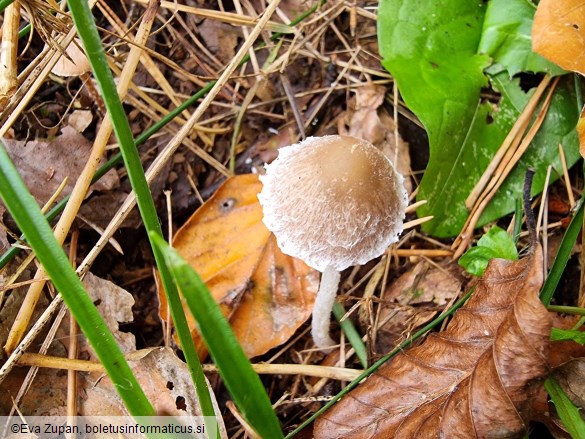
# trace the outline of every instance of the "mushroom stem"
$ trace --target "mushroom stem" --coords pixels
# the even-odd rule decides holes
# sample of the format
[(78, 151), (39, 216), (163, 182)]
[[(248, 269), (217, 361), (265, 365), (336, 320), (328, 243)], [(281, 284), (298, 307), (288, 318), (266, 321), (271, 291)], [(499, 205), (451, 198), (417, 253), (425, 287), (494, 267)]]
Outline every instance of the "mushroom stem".
[(322, 274), (319, 288), (314, 305), (312, 316), (312, 335), (315, 345), (324, 352), (328, 352), (330, 347), (336, 343), (329, 337), (330, 322), (330, 318), (340, 279), (340, 272), (328, 265)]

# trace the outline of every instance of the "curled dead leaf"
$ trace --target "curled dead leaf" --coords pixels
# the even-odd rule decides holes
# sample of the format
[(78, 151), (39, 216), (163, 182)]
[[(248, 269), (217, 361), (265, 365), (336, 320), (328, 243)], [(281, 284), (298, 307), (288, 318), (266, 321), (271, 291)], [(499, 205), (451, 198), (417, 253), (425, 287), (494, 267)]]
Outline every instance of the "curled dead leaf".
[[(248, 174), (233, 177), (227, 180), (207, 202), (199, 208), (175, 235), (173, 245), (194, 268), (208, 287), (229, 321), (236, 336), (249, 357), (260, 355), (288, 340), (311, 313), (319, 279), (318, 273), (299, 260), (286, 256), (279, 250), (274, 238), (262, 223), (262, 209), (256, 197), (262, 186), (256, 175)], [(196, 329), (196, 324), (184, 303), (189, 325), (200, 354), (204, 352), (203, 343)], [(166, 299), (160, 287), (161, 318), (166, 316)]]
[(374, 374), (318, 420), (315, 427), (315, 438), (439, 438), (517, 437), (525, 431), (530, 413), (530, 402), (541, 388), (540, 384), (549, 371), (546, 360), (548, 351), (551, 318), (537, 296), (542, 282), (542, 250), (538, 246), (532, 254), (519, 261), (492, 260), (471, 298), (458, 312), (444, 331), (430, 335), (423, 344), (400, 354)]

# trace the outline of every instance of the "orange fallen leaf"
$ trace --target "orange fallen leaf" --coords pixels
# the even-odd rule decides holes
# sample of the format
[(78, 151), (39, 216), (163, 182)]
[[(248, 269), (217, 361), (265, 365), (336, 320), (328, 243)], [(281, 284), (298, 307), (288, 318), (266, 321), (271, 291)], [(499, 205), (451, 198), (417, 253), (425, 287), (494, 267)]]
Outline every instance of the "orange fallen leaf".
[(536, 11), (532, 31), (532, 38), (533, 50), (563, 68), (585, 74), (585, 2), (581, 0), (541, 0)]
[[(532, 38), (533, 50), (556, 64), (565, 69), (585, 74), (585, 2), (581, 0), (540, 0), (534, 19), (532, 31)], [(585, 158), (585, 108), (581, 113), (577, 128), (579, 136), (580, 150), (581, 155)]]
[(533, 254), (519, 261), (493, 260), (486, 270), (484, 277), (465, 306), (460, 309), (444, 331), (430, 335), (423, 344), (398, 355), (317, 420), (314, 433), (315, 439), (334, 438), (408, 438), (455, 437), (468, 438), (491, 437), (516, 437), (526, 430), (531, 408), (531, 401), (540, 393), (542, 381), (550, 371), (547, 362), (551, 318), (539, 299), (538, 294), (542, 281), (542, 250), (538, 246)]
[[(262, 209), (256, 197), (262, 186), (256, 175), (248, 174), (233, 177), (227, 180), (209, 200), (194, 213), (175, 235), (173, 245), (199, 274), (224, 312), (244, 350), (249, 357), (260, 355), (288, 340), (311, 313), (319, 281), (319, 273), (298, 260), (281, 253), (273, 236), (262, 223)], [(190, 329), (200, 353), (204, 352), (203, 344), (195, 328), (195, 323), (184, 303)], [(162, 318), (166, 313), (166, 300), (163, 292), (159, 289)]]

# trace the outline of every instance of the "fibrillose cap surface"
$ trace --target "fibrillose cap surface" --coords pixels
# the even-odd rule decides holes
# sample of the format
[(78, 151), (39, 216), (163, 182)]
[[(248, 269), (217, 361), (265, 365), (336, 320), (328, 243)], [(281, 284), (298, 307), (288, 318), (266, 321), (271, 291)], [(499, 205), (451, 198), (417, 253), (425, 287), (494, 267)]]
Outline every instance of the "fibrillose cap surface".
[(275, 234), (279, 246), (284, 253), (300, 259), (321, 272), (328, 266), (340, 271), (350, 266), (363, 264), (382, 254), (392, 242), (396, 242), (403, 229), (403, 222), (408, 201), (402, 178), (382, 152), (368, 142), (347, 136), (309, 137), (301, 143), (279, 149), (279, 157), (266, 168), (266, 174), (260, 177), (264, 187), (258, 197), (263, 208), (264, 222), (268, 229)]

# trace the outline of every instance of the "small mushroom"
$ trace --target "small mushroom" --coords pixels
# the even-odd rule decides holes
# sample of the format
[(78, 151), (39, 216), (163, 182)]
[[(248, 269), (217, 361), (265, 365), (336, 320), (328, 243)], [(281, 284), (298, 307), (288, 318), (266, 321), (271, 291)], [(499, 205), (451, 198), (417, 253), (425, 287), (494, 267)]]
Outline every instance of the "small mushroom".
[(323, 273), (313, 311), (312, 324), (312, 336), (317, 347), (324, 350), (335, 344), (329, 335), (330, 316), (340, 278), (340, 271), (354, 265), (361, 265), (383, 254), (390, 244), (396, 242), (402, 230), (408, 198), (403, 185), (403, 179), (383, 153), (367, 141), (347, 136), (310, 137), (298, 144), (281, 148), (277, 159), (266, 167), (266, 174), (260, 177), (264, 187), (258, 197), (263, 208), (263, 221), (269, 230), (274, 233), (280, 248), (284, 253), (302, 260), (310, 266)]

